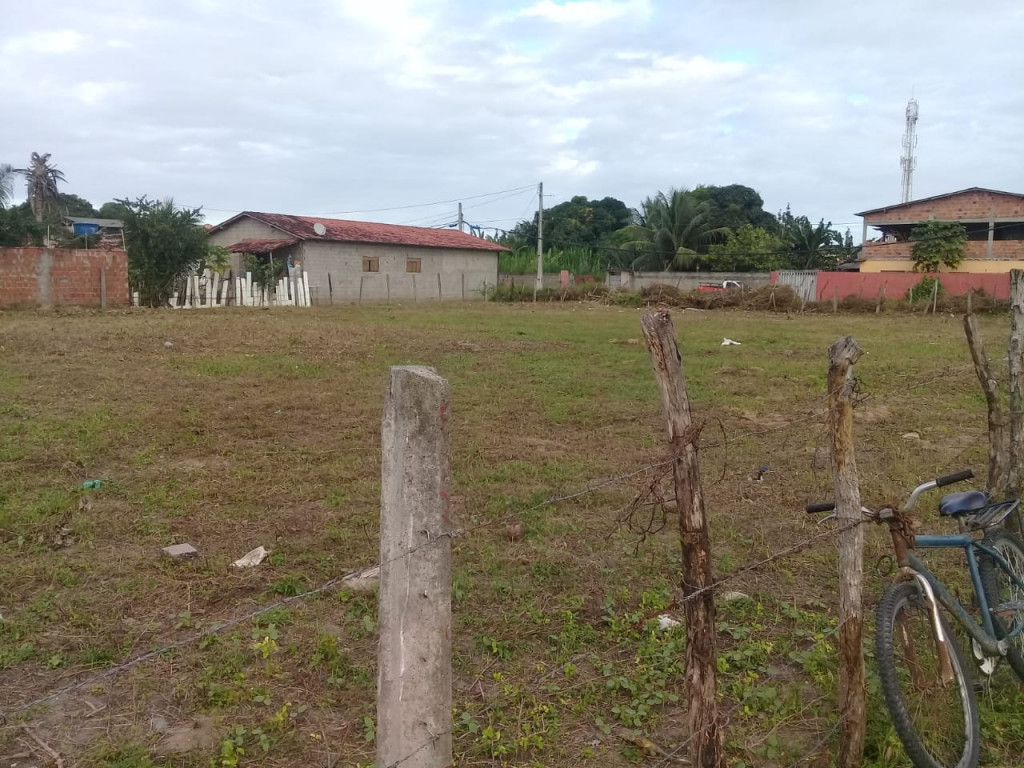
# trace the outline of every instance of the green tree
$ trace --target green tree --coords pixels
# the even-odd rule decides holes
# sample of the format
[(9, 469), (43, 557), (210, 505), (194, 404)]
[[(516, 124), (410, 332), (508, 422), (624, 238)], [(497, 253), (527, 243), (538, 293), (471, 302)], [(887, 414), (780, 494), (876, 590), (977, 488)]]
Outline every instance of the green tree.
[(97, 217), (100, 218), (122, 220), (128, 215), (128, 209), (122, 202), (106, 202), (101, 205), (97, 212)]
[(208, 240), (201, 225), (202, 219), (201, 209), (178, 208), (172, 200), (156, 201), (143, 196), (134, 201), (117, 200), (124, 208), (124, 222), (131, 283), (140, 294), (140, 300), (144, 305), (156, 307), (165, 305), (172, 294), (176, 283), (194, 270), (208, 255)]
[(936, 272), (943, 266), (956, 270), (966, 257), (967, 232), (964, 226), (958, 222), (933, 220), (924, 222), (914, 226), (910, 234), (915, 271)]
[(0, 209), (4, 209), (13, 200), (14, 184), (14, 180), (16, 172), (12, 165), (5, 163), (0, 163)]
[[(584, 196), (575, 196), (569, 200), (544, 210), (544, 235), (545, 243), (562, 248), (575, 246), (592, 247), (603, 243), (610, 234), (630, 224), (632, 220), (631, 210), (621, 201), (608, 196), (600, 200), (591, 200)], [(536, 244), (538, 226), (536, 213), (531, 220), (520, 222), (505, 237)]]
[(710, 201), (701, 201), (687, 189), (670, 189), (668, 193), (660, 192), (643, 202), (640, 210), (634, 213), (634, 223), (620, 231), (622, 246), (636, 253), (632, 266), (662, 269), (676, 268), (684, 270), (698, 268), (709, 245), (727, 237), (730, 231), (727, 227), (715, 227), (711, 221), (713, 210)]
[(724, 243), (714, 244), (709, 247), (708, 267), (723, 271), (768, 271), (788, 267), (790, 258), (787, 243), (775, 234), (750, 224), (745, 224), (729, 234)]
[(845, 254), (843, 236), (833, 228), (831, 222), (826, 222), (822, 219), (814, 226), (806, 216), (794, 216), (787, 205), (787, 209), (779, 214), (780, 235), (789, 246), (791, 252), (790, 267), (797, 269), (833, 269)]
[(4, 208), (0, 207), (0, 246), (19, 247), (29, 245), (41, 245), (45, 231), (45, 226), (35, 220), (35, 219), (27, 202), (20, 205)]
[(40, 154), (33, 152), (30, 159), (30, 167), (15, 171), (25, 178), (28, 184), (28, 198), (32, 212), (37, 221), (42, 221), (45, 215), (59, 210), (60, 194), (58, 188), (58, 183), (67, 181), (63, 172), (49, 164), (50, 154)]
[(763, 200), (756, 190), (741, 184), (733, 184), (725, 186), (701, 185), (693, 189), (693, 195), (700, 201), (711, 202), (710, 224), (714, 227), (727, 227), (734, 231), (748, 224), (774, 234), (778, 232), (779, 226), (775, 216), (763, 209)]
[(63, 193), (59, 193), (58, 206), (60, 215), (83, 217), (98, 217), (98, 212), (89, 201), (75, 194)]

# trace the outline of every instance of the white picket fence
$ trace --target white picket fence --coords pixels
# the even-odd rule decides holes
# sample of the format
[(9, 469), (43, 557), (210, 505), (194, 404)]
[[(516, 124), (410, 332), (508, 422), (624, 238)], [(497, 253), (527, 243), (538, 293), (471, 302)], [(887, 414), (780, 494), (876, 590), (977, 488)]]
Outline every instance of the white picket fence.
[[(284, 306), (311, 307), (310, 291), (308, 275), (303, 271), (289, 272), (288, 276), (281, 279), (271, 292), (253, 281), (251, 272), (232, 279), (222, 278), (220, 274), (207, 270), (200, 274), (195, 274), (186, 278), (184, 292), (175, 291), (169, 301), (171, 308), (182, 309), (224, 307), (229, 305), (255, 307)], [(133, 292), (132, 297), (133, 305), (139, 306), (139, 292)]]

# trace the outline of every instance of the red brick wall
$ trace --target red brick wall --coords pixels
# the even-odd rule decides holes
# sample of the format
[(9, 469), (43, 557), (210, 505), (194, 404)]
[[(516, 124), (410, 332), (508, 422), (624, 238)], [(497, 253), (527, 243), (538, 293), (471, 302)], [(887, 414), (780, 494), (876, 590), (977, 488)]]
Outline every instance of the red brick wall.
[(989, 221), (990, 215), (996, 218), (1014, 218), (1024, 220), (1024, 198), (1010, 195), (1001, 195), (984, 192), (969, 192), (932, 201), (913, 203), (874, 213), (865, 216), (869, 226), (878, 223), (892, 222), (921, 221), (931, 219), (951, 221), (970, 219)]
[(33, 248), (0, 248), (0, 306), (8, 307), (17, 306), (66, 305), (99, 306), (101, 302), (101, 268), (106, 271), (106, 297), (108, 306), (126, 306), (130, 304), (127, 257), (125, 252), (120, 250), (97, 250), (46, 249)]
[[(910, 288), (919, 283), (925, 274), (910, 272), (846, 273), (840, 272), (819, 272), (817, 276), (817, 300), (822, 301), (831, 300), (835, 294), (840, 299), (850, 296), (857, 296), (874, 300), (884, 285), (884, 297), (892, 299), (903, 299)], [(967, 273), (938, 273), (926, 275), (938, 277), (948, 295), (965, 295), (970, 288), (983, 290), (988, 294), (999, 299), (1008, 299), (1010, 290), (1010, 276), (1008, 272), (991, 274)]]

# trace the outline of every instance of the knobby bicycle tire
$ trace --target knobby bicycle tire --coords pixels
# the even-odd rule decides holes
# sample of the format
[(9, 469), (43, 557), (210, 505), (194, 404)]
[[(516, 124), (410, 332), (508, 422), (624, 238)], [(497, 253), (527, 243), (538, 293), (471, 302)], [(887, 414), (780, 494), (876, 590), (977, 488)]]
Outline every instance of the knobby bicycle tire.
[[(916, 768), (974, 768), (978, 765), (980, 748), (980, 722), (975, 693), (961, 652), (940, 611), (939, 618), (944, 633), (949, 639), (950, 660), (954, 678), (953, 683), (943, 683), (935, 676), (924, 671), (919, 659), (931, 655), (937, 664), (938, 654), (929, 618), (929, 606), (915, 583), (891, 584), (885, 591), (877, 609), (876, 622), (876, 655), (883, 693), (895, 728), (909, 758)], [(946, 712), (939, 701), (922, 692), (924, 705), (928, 712), (922, 712), (921, 704), (908, 703), (901, 686), (909, 679), (926, 681), (940, 687), (956, 686), (958, 690), (952, 700), (959, 701), (964, 723), (959, 723), (957, 712)], [(944, 754), (936, 755), (936, 749), (922, 733), (919, 721), (933, 716), (940, 721), (952, 714), (954, 719), (949, 729), (943, 729), (940, 724), (933, 728), (939, 739), (951, 741)], [(908, 624), (915, 619), (921, 635), (917, 644), (903, 640), (909, 635)], [(902, 642), (911, 649), (898, 654), (894, 640), (898, 631)], [(903, 654), (908, 657), (904, 665)]]
[[(1009, 600), (1024, 601), (1024, 593), (1011, 582), (997, 562), (980, 550), (978, 556), (981, 581), (990, 610)], [(988, 531), (981, 542), (1000, 553), (1014, 571), (1018, 579), (1024, 580), (1024, 544), (1016, 535), (1005, 529), (994, 528)], [(1020, 634), (1012, 641), (1006, 657), (1011, 667), (1020, 679), (1024, 682), (1024, 634)], [(997, 638), (1003, 638), (1016, 622), (1020, 622), (1020, 616), (1007, 622), (1006, 619), (994, 613), (992, 617)]]

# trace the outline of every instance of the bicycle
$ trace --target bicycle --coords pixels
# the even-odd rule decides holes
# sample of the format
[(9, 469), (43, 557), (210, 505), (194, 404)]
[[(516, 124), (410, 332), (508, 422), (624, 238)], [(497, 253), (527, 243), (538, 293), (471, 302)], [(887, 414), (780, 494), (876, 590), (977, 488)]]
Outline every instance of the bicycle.
[[(997, 526), (1020, 505), (1019, 499), (993, 503), (984, 492), (970, 491), (948, 494), (940, 500), (939, 515), (958, 521), (958, 535), (916, 535), (909, 515), (923, 492), (973, 478), (969, 469), (917, 485), (903, 507), (887, 506), (875, 511), (862, 507), (864, 517), (889, 527), (898, 569), (895, 580), (887, 586), (876, 610), (876, 656), (883, 693), (896, 731), (915, 768), (973, 768), (978, 765), (980, 748), (980, 722), (974, 685), (968, 675), (963, 655), (938, 605), (943, 606), (970, 635), (973, 655), (983, 673), (992, 675), (999, 660), (1005, 657), (1019, 678), (1024, 682), (1024, 543), (1008, 531)], [(963, 549), (979, 618), (975, 619), (914, 552), (919, 549)], [(835, 510), (834, 501), (807, 505), (808, 514)]]

